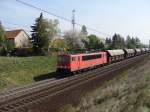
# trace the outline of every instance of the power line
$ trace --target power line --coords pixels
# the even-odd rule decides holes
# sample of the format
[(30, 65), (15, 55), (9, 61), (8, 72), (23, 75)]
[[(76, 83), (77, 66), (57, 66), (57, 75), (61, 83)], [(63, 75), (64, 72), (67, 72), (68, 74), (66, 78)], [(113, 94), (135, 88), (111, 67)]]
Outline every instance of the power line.
[[(14, 23), (7, 21), (3, 20), (4, 23), (9, 24), (13, 26), (13, 28), (19, 27), (20, 28), (26, 28), (26, 31), (31, 32), (27, 27), (30, 27), (26, 25), (20, 25), (16, 23)], [(111, 36), (105, 33), (101, 32), (101, 34), (106, 35), (109, 37)], [(66, 33), (61, 32), (58, 34), (64, 35)], [(96, 31), (95, 29), (93, 29), (86, 27), (89, 29)], [(79, 26), (83, 26), (80, 24), (79, 24), (75, 23)], [(11, 28), (9, 27), (9, 29), (13, 29)], [(7, 26), (6, 30), (8, 28)], [(27, 31), (27, 29), (28, 29), (28, 30)], [(99, 31), (97, 31), (97, 32), (98, 32)]]
[(149, 49), (150, 47), (150, 39), (149, 41)]
[(20, 0), (15, 0), (18, 2), (25, 5), (33, 8), (41, 11), (56, 17), (66, 21), (70, 22), (71, 20), (61, 16), (59, 16), (55, 14), (48, 11), (44, 10), (43, 9), (30, 4), (22, 1)]
[[(47, 11), (43, 9), (30, 4), (22, 1), (20, 0), (15, 0), (18, 2), (22, 4), (35, 9), (46, 13), (56, 17), (63, 20), (68, 22), (72, 22), (73, 21), (69, 19), (62, 16), (60, 16), (56, 14), (49, 11)], [(90, 30), (101, 34), (106, 35), (110, 37), (112, 36), (108, 34), (106, 33), (105, 33), (93, 28), (88, 27), (86, 28)], [(81, 27), (84, 25), (77, 23), (73, 23)]]

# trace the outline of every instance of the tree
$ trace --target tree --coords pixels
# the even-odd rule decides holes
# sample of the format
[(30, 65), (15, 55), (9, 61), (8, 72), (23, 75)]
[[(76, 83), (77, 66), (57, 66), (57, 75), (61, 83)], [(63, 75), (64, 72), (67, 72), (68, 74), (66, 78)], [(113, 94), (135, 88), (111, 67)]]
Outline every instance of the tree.
[(14, 43), (6, 39), (5, 31), (0, 21), (0, 53), (1, 55), (5, 55), (9, 52), (13, 50), (15, 46)]
[(87, 29), (85, 25), (83, 25), (81, 30), (81, 34), (85, 36), (89, 35), (88, 34)]
[(106, 38), (105, 42), (106, 48), (106, 49), (110, 49), (111, 47), (112, 42), (111, 38)]
[(48, 23), (48, 29), (49, 37), (49, 41), (51, 41), (54, 37), (54, 36), (58, 34), (58, 29), (59, 21), (56, 19), (52, 20), (51, 18)]
[(58, 50), (62, 50), (61, 51), (65, 49), (67, 47), (64, 39), (57, 38), (59, 39), (55, 39), (51, 41), (50, 48)]
[(126, 47), (130, 49), (139, 48), (143, 47), (142, 46), (142, 45), (139, 38), (137, 37), (133, 38), (135, 37), (130, 38), (132, 37), (128, 36), (127, 35), (126, 42)]
[(0, 47), (2, 47), (3, 46), (6, 39), (5, 36), (5, 31), (0, 21)]
[(56, 35), (58, 30), (58, 24), (59, 24), (57, 20), (52, 21), (54, 20), (47, 21), (49, 20), (45, 19), (44, 18), (42, 12), (40, 15), (40, 17), (38, 17), (35, 21), (35, 23), (32, 27), (31, 25), (32, 31), (32, 41), (34, 50), (37, 54), (40, 51), (46, 50), (48, 51), (50, 41), (53, 39), (54, 35)]
[(125, 39), (122, 37), (121, 36), (120, 48), (123, 49), (125, 48)]
[(136, 48), (138, 48), (142, 47), (142, 44), (139, 38), (137, 37), (135, 37)]
[(7, 52), (9, 52), (13, 50), (14, 50), (15, 46), (14, 42), (10, 41), (12, 40), (7, 40), (6, 38), (5, 44), (5, 48)]
[(81, 49), (85, 48), (84, 47), (84, 45), (81, 39), (81, 34), (78, 32), (71, 31), (67, 31), (64, 36), (65, 41), (67, 46), (69, 50), (73, 51)]
[(87, 37), (89, 41), (86, 46), (87, 49), (91, 50), (95, 50), (104, 49), (104, 45), (103, 42), (101, 42), (100, 38), (99, 38), (95, 35), (92, 34)]
[(33, 47), (36, 52), (38, 51), (36, 50), (40, 50), (47, 47), (48, 49), (48, 43), (49, 45), (48, 39), (49, 41), (48, 36), (48, 31), (47, 30), (48, 26), (48, 22), (43, 18), (43, 14), (41, 12), (39, 19), (38, 17), (35, 21), (35, 23), (32, 27), (31, 25), (32, 31), (32, 37)]
[(122, 37), (118, 34), (114, 34), (114, 36), (112, 38), (112, 43), (110, 47), (112, 49), (123, 49), (125, 46), (125, 42), (123, 37)]
[(132, 49), (133, 47), (134, 49), (134, 42), (133, 38), (132, 38), (128, 35), (126, 39), (126, 48)]
[(5, 50), (6, 52), (5, 47), (5, 38), (6, 40), (5, 35), (5, 31), (0, 21), (0, 53), (1, 55), (5, 54)]
[(81, 37), (81, 40), (84, 45), (85, 50), (87, 47), (86, 48), (87, 44), (88, 46), (89, 40), (87, 37), (88, 34), (87, 29), (85, 25), (83, 25), (80, 33)]

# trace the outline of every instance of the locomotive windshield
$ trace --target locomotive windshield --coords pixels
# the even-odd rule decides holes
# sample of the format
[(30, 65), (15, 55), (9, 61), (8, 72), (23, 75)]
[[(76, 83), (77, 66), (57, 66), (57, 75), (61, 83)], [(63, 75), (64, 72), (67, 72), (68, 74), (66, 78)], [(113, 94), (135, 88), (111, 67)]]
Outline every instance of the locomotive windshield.
[(70, 58), (71, 57), (62, 55), (58, 57), (58, 61), (61, 62), (69, 62), (70, 60)]

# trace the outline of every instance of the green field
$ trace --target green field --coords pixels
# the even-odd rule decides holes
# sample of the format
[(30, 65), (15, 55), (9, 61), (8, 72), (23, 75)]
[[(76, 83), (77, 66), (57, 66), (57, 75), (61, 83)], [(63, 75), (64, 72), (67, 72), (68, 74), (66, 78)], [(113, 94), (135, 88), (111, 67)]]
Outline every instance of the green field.
[(0, 89), (6, 88), (10, 88), (16, 86), (22, 85), (34, 82), (36, 77), (40, 77), (45, 75), (46, 73), (49, 77), (51, 72), (55, 71), (56, 65), (56, 56), (35, 56), (33, 57), (0, 57)]

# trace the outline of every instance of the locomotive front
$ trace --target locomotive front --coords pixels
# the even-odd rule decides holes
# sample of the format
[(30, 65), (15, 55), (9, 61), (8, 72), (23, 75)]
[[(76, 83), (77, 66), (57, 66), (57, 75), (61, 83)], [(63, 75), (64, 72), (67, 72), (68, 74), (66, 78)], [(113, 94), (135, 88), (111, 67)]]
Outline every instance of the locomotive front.
[(57, 72), (62, 73), (70, 73), (71, 69), (70, 68), (70, 55), (64, 54), (60, 55), (58, 55), (57, 68)]

